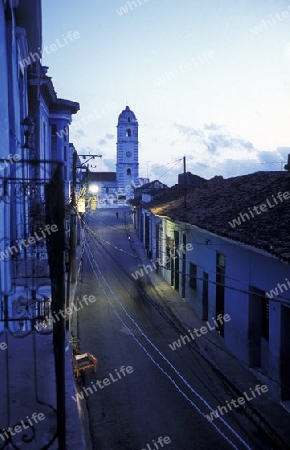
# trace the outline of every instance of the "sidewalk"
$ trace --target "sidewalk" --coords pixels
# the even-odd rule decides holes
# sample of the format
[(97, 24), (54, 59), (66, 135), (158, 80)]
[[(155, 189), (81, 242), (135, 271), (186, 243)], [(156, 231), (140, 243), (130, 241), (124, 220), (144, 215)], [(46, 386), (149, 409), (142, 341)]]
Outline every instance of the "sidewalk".
[[(184, 345), (192, 345), (215, 369), (224, 380), (226, 380), (235, 393), (237, 398), (243, 396), (243, 392), (249, 392), (249, 388), (253, 388), (258, 384), (262, 385), (271, 383), (263, 376), (258, 378), (259, 374), (255, 372), (234, 356), (229, 351), (225, 346), (218, 332), (211, 331)], [(270, 437), (277, 443), (277, 449), (290, 449), (290, 415), (283, 406), (276, 401), (268, 391), (262, 395), (256, 397), (254, 402), (246, 402), (244, 410), (252, 419), (256, 423), (267, 432)], [(154, 271), (146, 275), (150, 280), (161, 297), (165, 305), (175, 316), (180, 326), (185, 331), (180, 335), (188, 335), (188, 330), (199, 329), (203, 326), (205, 326), (205, 322), (200, 319), (192, 308), (179, 295), (177, 291), (173, 288), (159, 275)], [(141, 264), (148, 264), (148, 259), (142, 243), (139, 239), (137, 233), (130, 224), (131, 241), (134, 249), (142, 261)]]
[[(73, 373), (73, 369), (71, 360), (72, 352), (72, 347), (69, 343), (67, 349), (67, 364), (66, 369), (68, 377), (71, 381), (71, 383), (68, 387), (66, 393), (67, 408), (72, 412), (67, 413), (67, 429), (66, 429), (68, 438), (67, 443), (67, 449), (84, 450), (91, 450), (91, 443), (86, 441), (87, 436), (89, 435), (88, 426), (88, 415), (86, 407), (86, 403), (84, 407), (80, 402), (77, 403), (71, 398), (77, 394), (77, 385)], [(80, 245), (77, 245), (76, 252), (76, 264), (77, 272), (76, 283), (70, 283), (69, 300), (69, 305), (76, 303), (76, 295), (78, 287), (78, 282), (82, 282), (83, 249), (85, 237), (85, 233), (84, 229), (81, 229)], [(77, 338), (77, 317), (74, 313), (71, 318), (67, 339), (70, 340), (72, 332)], [(73, 439), (75, 435), (75, 426), (79, 434), (78, 441), (75, 442)], [(73, 414), (72, 420), (70, 420), (71, 413)]]
[[(5, 430), (12, 429), (23, 421), (26, 425), (17, 431), (9, 432), (0, 439), (0, 445), (8, 442), (8, 437), (19, 448), (27, 448), (29, 442), (29, 448), (38, 450), (44, 447), (53, 450), (59, 450), (56, 434), (57, 426), (56, 403), (56, 381), (52, 338), (52, 334), (44, 335), (34, 332), (25, 337), (15, 338), (5, 332), (1, 337), (1, 341), (5, 341), (8, 349), (0, 351), (0, 369), (3, 392), (1, 396), (0, 427)], [(66, 419), (67, 423), (66, 432), (66, 448), (74, 450), (84, 449), (81, 424), (76, 405), (71, 396), (75, 394), (75, 385), (68, 353), (66, 353)], [(43, 415), (42, 419), (37, 421), (30, 419), (34, 413)], [(29, 438), (25, 442), (25, 432)], [(7, 448), (16, 448), (9, 444)]]

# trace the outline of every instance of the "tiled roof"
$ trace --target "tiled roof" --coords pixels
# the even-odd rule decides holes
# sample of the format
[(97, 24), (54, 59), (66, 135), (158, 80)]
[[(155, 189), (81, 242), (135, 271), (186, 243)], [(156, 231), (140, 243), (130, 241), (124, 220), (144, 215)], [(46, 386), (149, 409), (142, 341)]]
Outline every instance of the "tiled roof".
[[(187, 201), (187, 208), (184, 207), (183, 190), (177, 185), (156, 196), (151, 202), (146, 204), (146, 209), (150, 209), (156, 215), (167, 216), (176, 221), (182, 221), (190, 223), (219, 235), (227, 237), (265, 250), (290, 263), (290, 234), (289, 230), (290, 216), (290, 172), (258, 172), (252, 174), (226, 179), (216, 177), (206, 182), (204, 186), (192, 189), (188, 188)], [(289, 192), (289, 198), (285, 199), (282, 195), (281, 200), (277, 197), (279, 193)], [(263, 204), (264, 212), (259, 207)], [(235, 218), (239, 222), (232, 223)]]
[(149, 188), (152, 189), (166, 189), (168, 187), (167, 185), (163, 183), (158, 180), (153, 180), (155, 181), (152, 181), (136, 188), (136, 191)]
[[(148, 205), (152, 205), (159, 204), (160, 201), (163, 207), (163, 205), (164, 201), (167, 206), (167, 204), (171, 204), (174, 200), (178, 199), (183, 195), (184, 191), (184, 187), (181, 185), (177, 184), (170, 188), (160, 189), (159, 188), (154, 196), (154, 200), (151, 201), (146, 203), (146, 210)], [(129, 201), (129, 203), (136, 206), (145, 204), (141, 201), (142, 197), (141, 195), (137, 195), (134, 199)], [(188, 192), (193, 190), (194, 189), (190, 186), (188, 187), (187, 188)], [(135, 192), (138, 192), (136, 188)]]

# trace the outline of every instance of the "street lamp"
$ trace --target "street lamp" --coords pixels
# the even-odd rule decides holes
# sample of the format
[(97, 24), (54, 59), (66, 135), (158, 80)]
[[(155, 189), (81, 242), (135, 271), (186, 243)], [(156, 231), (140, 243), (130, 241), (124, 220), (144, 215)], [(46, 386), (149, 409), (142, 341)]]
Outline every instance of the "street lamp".
[[(86, 169), (86, 173), (85, 177), (86, 181), (85, 183), (87, 186), (88, 182), (88, 178), (89, 166), (87, 163), (92, 159), (98, 158), (102, 158), (102, 155), (97, 155), (79, 154), (75, 151), (73, 155), (73, 188), (75, 191), (76, 183), (76, 170), (85, 168)], [(84, 159), (86, 159), (87, 160), (79, 165), (77, 165), (77, 157), (81, 157)]]
[[(101, 159), (102, 155), (88, 155), (84, 154), (80, 155), (75, 151), (73, 153), (72, 176), (72, 189), (71, 202), (72, 210), (70, 226), (70, 265), (71, 283), (76, 283), (76, 223), (76, 215), (74, 209), (77, 209), (76, 195), (77, 173), (77, 169), (85, 167), (85, 164), (83, 163), (79, 166), (77, 163), (78, 156), (83, 158), (83, 159), (87, 158), (86, 163), (91, 159), (98, 157)], [(87, 169), (88, 172), (88, 166)]]
[(21, 125), (22, 126), (24, 131), (25, 141), (22, 147), (27, 149), (31, 148), (29, 144), (29, 139), (31, 135), (32, 135), (34, 131), (35, 125), (34, 121), (28, 116), (22, 120)]
[(97, 208), (97, 198), (98, 198), (97, 194), (99, 191), (99, 186), (96, 184), (90, 184), (88, 187), (88, 193), (91, 194), (89, 199), (90, 209), (92, 211), (96, 210)]
[(90, 193), (94, 194), (98, 193), (99, 189), (99, 186), (96, 184), (90, 184), (88, 190)]

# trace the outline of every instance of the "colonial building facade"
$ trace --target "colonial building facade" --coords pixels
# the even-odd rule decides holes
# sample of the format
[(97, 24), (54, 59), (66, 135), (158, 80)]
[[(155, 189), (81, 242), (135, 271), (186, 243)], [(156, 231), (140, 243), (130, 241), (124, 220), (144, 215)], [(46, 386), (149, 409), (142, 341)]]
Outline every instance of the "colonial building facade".
[[(50, 418), (35, 434), (30, 441), (30, 436), (17, 438), (17, 447), (25, 442), (33, 448), (67, 448), (64, 444), (66, 438), (65, 403), (62, 396), (66, 386), (64, 378), (65, 346), (64, 321), (62, 330), (44, 326), (55, 308), (65, 308), (64, 271), (64, 208), (70, 194), (72, 148), (69, 144), (69, 132), (62, 140), (56, 133), (68, 127), (74, 114), (79, 110), (79, 103), (57, 98), (51, 79), (47, 74), (48, 68), (41, 65), (42, 31), (41, 0), (2, 0), (0, 4), (0, 51), (1, 59), (0, 82), (0, 133), (1, 137), (0, 176), (0, 340), (7, 343), (7, 352), (0, 352), (0, 377), (3, 382), (2, 403), (0, 414), (1, 429), (12, 427), (38, 407), (37, 399), (46, 397), (47, 390), (39, 376), (38, 367), (45, 373), (47, 367), (57, 374), (57, 378), (50, 379), (52, 396), (57, 395), (57, 405), (53, 407), (47, 403), (42, 403), (42, 412)], [(3, 446), (16, 446), (14, 438)], [(43, 345), (47, 349), (46, 358), (43, 353)], [(15, 371), (14, 361), (19, 367)], [(41, 339), (42, 347), (37, 347)]]
[(228, 349), (257, 373), (268, 385), (273, 394), (281, 401), (290, 401), (290, 279), (289, 275), (290, 243), (288, 228), (290, 212), (289, 172), (261, 172), (225, 180), (221, 177), (217, 177), (189, 191), (185, 204), (183, 191), (176, 186), (156, 196), (151, 203), (138, 205), (137, 224), (138, 232), (149, 257), (154, 261), (158, 271), (166, 280), (205, 322), (227, 313), (231, 319), (216, 331)]

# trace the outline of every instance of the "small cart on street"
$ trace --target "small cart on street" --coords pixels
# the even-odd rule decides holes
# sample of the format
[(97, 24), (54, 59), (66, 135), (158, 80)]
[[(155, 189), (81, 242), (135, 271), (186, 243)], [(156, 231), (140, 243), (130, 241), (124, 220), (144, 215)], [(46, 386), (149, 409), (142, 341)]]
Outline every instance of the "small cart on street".
[(78, 378), (80, 374), (80, 372), (90, 368), (93, 369), (94, 373), (96, 373), (97, 365), (98, 361), (96, 357), (89, 353), (85, 353), (81, 354), (74, 354), (73, 357), (73, 367), (74, 375)]

